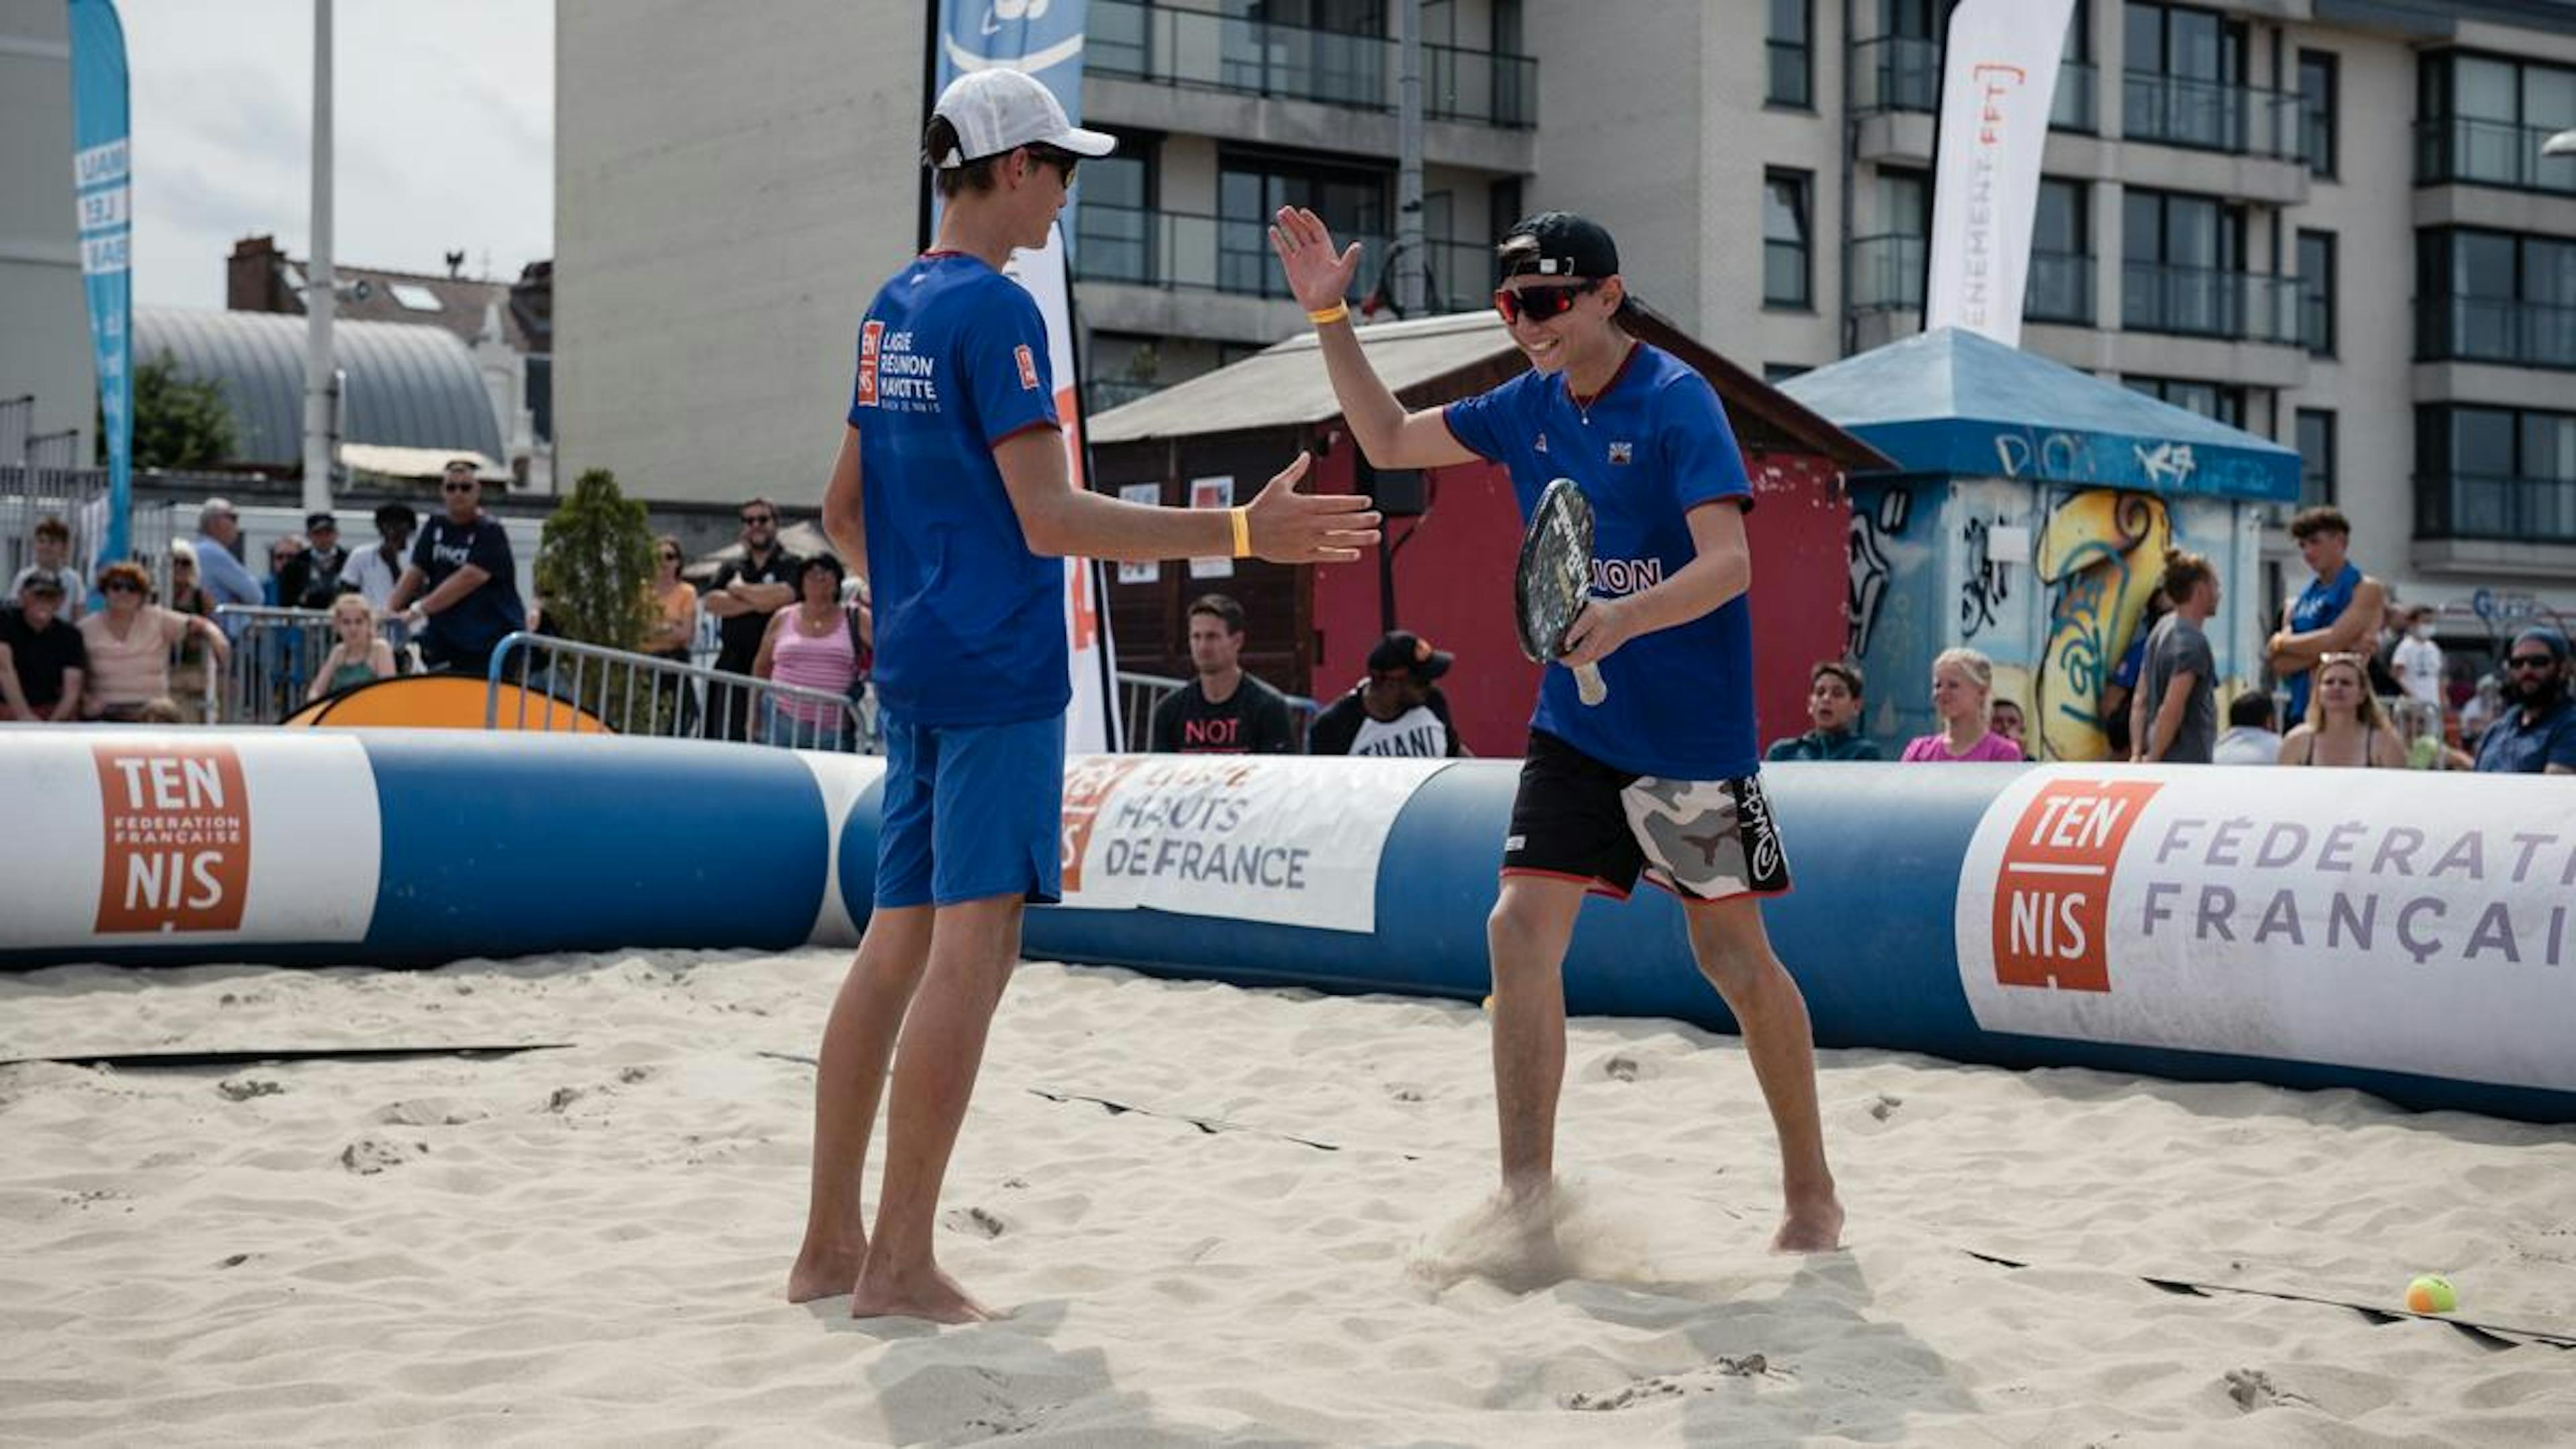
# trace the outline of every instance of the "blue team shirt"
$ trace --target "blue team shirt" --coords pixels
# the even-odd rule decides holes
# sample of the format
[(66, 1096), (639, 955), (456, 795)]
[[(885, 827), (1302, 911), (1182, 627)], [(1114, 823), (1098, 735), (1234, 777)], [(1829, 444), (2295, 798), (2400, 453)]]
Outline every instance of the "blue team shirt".
[(1027, 428), (1058, 426), (1043, 320), (1030, 294), (979, 259), (956, 253), (928, 253), (916, 259), (881, 287), (864, 319), (849, 423), (860, 431), (864, 514), (876, 647), (874, 679), (883, 707), (901, 722), (923, 726), (1021, 723), (1064, 711), (1071, 697), (1061, 561), (1031, 552), (992, 453), (996, 443)]
[[(1551, 478), (1574, 479), (1595, 514), (1594, 597), (1634, 594), (1672, 576), (1697, 556), (1685, 514), (1698, 505), (1729, 499), (1749, 508), (1753, 497), (1737, 443), (1713, 389), (1698, 373), (1659, 348), (1637, 342), (1606, 390), (1588, 409), (1577, 409), (1563, 375), (1532, 371), (1445, 410), (1446, 425), (1463, 446), (1507, 468), (1525, 522)], [(1754, 775), (1758, 766), (1749, 605), (1742, 595), (1695, 621), (1630, 639), (1600, 665), (1610, 697), (1597, 708), (1581, 705), (1571, 670), (1546, 668), (1532, 724), (1617, 769), (1674, 779), (1715, 780)]]
[[(2364, 576), (2357, 566), (2348, 562), (2332, 580), (2312, 579), (2292, 604), (2290, 628), (2293, 633), (2308, 633), (2325, 627), (2347, 611)], [(2294, 725), (2305, 720), (2314, 668), (2291, 675), (2285, 682), (2287, 693), (2286, 722)]]

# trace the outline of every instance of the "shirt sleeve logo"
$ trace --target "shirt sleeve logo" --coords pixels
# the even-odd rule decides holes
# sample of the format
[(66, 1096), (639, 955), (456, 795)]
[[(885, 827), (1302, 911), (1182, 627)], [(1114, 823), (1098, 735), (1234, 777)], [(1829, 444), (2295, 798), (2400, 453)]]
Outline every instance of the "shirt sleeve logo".
[(864, 324), (861, 337), (855, 402), (856, 406), (873, 407), (878, 404), (878, 374), (885, 324), (878, 320), (869, 320)]
[(1031, 348), (1026, 344), (1020, 344), (1013, 349), (1023, 390), (1034, 391), (1040, 390), (1041, 384)]

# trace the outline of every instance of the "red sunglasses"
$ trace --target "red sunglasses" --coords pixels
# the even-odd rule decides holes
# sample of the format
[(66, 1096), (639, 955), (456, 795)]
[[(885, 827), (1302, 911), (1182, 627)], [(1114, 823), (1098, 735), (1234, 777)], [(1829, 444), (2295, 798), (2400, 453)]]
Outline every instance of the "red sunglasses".
[(1577, 298), (1601, 287), (1601, 279), (1587, 279), (1567, 287), (1541, 287), (1520, 291), (1496, 289), (1493, 299), (1495, 308), (1507, 324), (1517, 322), (1524, 314), (1534, 321), (1545, 322), (1563, 314), (1572, 308)]

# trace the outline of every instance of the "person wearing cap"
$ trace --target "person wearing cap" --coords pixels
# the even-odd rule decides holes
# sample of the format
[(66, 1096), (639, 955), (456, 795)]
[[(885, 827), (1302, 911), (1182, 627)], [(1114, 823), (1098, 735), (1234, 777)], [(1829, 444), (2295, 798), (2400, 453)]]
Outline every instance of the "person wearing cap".
[(2576, 701), (2570, 698), (2570, 648), (2567, 636), (2555, 628), (2536, 626), (2519, 633), (2508, 652), (2504, 665), (2506, 708), (2480, 739), (2474, 768), (2479, 772), (2563, 775), (2576, 773)]
[(1194, 600), (1187, 613), (1187, 641), (1194, 677), (1156, 703), (1147, 732), (1152, 752), (1201, 754), (1296, 753), (1297, 741), (1286, 698), (1276, 689), (1242, 669), (1240, 659), (1246, 635), (1246, 615), (1240, 603), (1227, 595), (1211, 593)]
[(0, 720), (28, 722), (76, 722), (88, 663), (81, 631), (61, 616), (69, 596), (59, 576), (50, 570), (23, 570), (16, 591), (16, 608), (0, 612)]
[(1775, 741), (1764, 754), (1765, 762), (1880, 761), (1885, 757), (1877, 745), (1858, 729), (1864, 706), (1865, 676), (1859, 665), (1845, 659), (1827, 659), (1812, 664), (1808, 709), (1812, 729), (1805, 734)]
[(1552, 1253), (1554, 1124), (1565, 1056), (1561, 963), (1586, 893), (1625, 897), (1640, 874), (1681, 897), (1695, 959), (1740, 1024), (1779, 1139), (1786, 1209), (1773, 1246), (1797, 1252), (1835, 1247), (1843, 1219), (1823, 1147), (1809, 1018), (1800, 990), (1768, 944), (1758, 899), (1790, 887), (1785, 852), (1759, 779), (1748, 599), (1751, 570), (1743, 514), (1754, 502), (1739, 448), (1712, 387), (1684, 362), (1632, 336), (1622, 322), (1633, 314), (1613, 237), (1593, 220), (1556, 210), (1515, 223), (1499, 245), (1496, 308), (1531, 369), (1483, 394), (1436, 409), (1408, 412), (1371, 369), (1343, 305), (1362, 248), (1339, 248), (1313, 211), (1281, 208), (1269, 235), (1293, 294), (1308, 310), (1332, 387), (1356, 441), (1377, 469), (1421, 469), (1488, 461), (1505, 466), (1525, 519), (1553, 478), (1573, 479), (1595, 513), (1594, 594), (1568, 634), (1562, 664), (1598, 666), (1609, 693), (1599, 706), (1580, 704), (1571, 667), (1544, 670), (1487, 933), (1494, 978), (1493, 1045), (1504, 1191), (1536, 1257)]
[[(991, 1316), (940, 1270), (933, 1250), (939, 1189), (980, 1063), (986, 1030), (1015, 963), (1025, 903), (1059, 898), (1065, 713), (1071, 698), (1064, 556), (1138, 561), (1228, 555), (1291, 564), (1354, 559), (1379, 536), (1367, 498), (1297, 493), (1311, 460), (1300, 455), (1248, 504), (1220, 512), (1139, 505), (1072, 485), (1044, 322), (1033, 297), (1003, 274), (1015, 250), (1046, 246), (1081, 159), (1109, 154), (1114, 138), (1074, 127), (1046, 86), (1018, 70), (993, 68), (962, 74), (939, 95), (921, 147), (943, 205), (935, 244), (881, 287), (858, 326), (854, 388), (823, 505), (826, 535), (867, 574), (874, 611), (875, 679), (886, 758), (873, 913), (822, 1036), (808, 1226), (787, 1286), (791, 1301), (851, 1293), (851, 1314), (965, 1321)], [(887, 1157), (872, 1231), (858, 1189), (881, 1093), (888, 1098)]]
[(418, 514), (406, 503), (390, 502), (377, 506), (372, 518), (379, 537), (376, 543), (351, 555), (341, 574), (343, 586), (361, 595), (374, 608), (382, 612), (388, 603), (405, 567), (409, 542), (418, 527)]
[(54, 578), (63, 600), (62, 609), (66, 618), (76, 619), (81, 611), (85, 591), (80, 573), (70, 562), (70, 530), (60, 517), (48, 515), (38, 519), (32, 534), (34, 561), (21, 569), (10, 585), (10, 597), (17, 597), (31, 578), (39, 574), (49, 574)]
[(307, 545), (278, 570), (279, 597), (282, 605), (309, 610), (329, 610), (342, 590), (342, 578), (351, 554), (340, 542), (335, 514), (318, 510), (307, 515), (306, 528)]
[[(240, 554), (241, 527), (236, 508), (224, 497), (212, 497), (199, 508), (199, 535), (192, 541), (198, 555), (198, 577), (218, 611), (225, 605), (258, 606), (265, 602), (261, 582), (249, 571)], [(226, 626), (228, 634), (239, 630), (238, 616)]]
[(503, 525), (480, 508), (480, 480), (475, 463), (460, 457), (445, 464), (442, 482), (443, 511), (424, 527), (386, 608), (415, 629), (425, 665), (431, 670), (482, 675), (501, 640), (530, 623), (516, 588), (513, 551)]
[(1447, 700), (1434, 683), (1449, 671), (1454, 657), (1412, 633), (1400, 630), (1384, 635), (1367, 656), (1367, 677), (1316, 719), (1309, 732), (1308, 750), (1311, 754), (1416, 758), (1455, 758), (1469, 755), (1455, 726)]

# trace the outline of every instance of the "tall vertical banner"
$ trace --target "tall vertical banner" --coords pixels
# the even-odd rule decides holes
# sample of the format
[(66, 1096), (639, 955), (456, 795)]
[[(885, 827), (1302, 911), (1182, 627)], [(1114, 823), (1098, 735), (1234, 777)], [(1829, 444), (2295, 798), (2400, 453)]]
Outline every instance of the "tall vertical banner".
[[(966, 71), (1003, 67), (1027, 72), (1049, 88), (1075, 125), (1081, 122), (1082, 55), (1086, 28), (1085, 0), (939, 0), (936, 75), (939, 89)], [(1099, 568), (1093, 559), (1066, 558), (1064, 600), (1073, 694), (1067, 717), (1067, 747), (1073, 753), (1113, 751), (1121, 744), (1114, 648)], [(1049, 367), (1074, 487), (1088, 488), (1083, 417), (1076, 372), (1065, 230), (1075, 204), (1070, 198), (1044, 250), (1016, 253), (1007, 272), (1036, 300), (1048, 332)]]
[(132, 427), (130, 347), (131, 343), (129, 109), (127, 60), (121, 24), (112, 0), (69, 0), (75, 177), (78, 232), (110, 479), (108, 515), (97, 559), (122, 559), (129, 550)]
[(1962, 0), (1948, 18), (1924, 323), (1927, 330), (1956, 325), (2014, 347), (2018, 342), (2044, 148), (2072, 0)]

